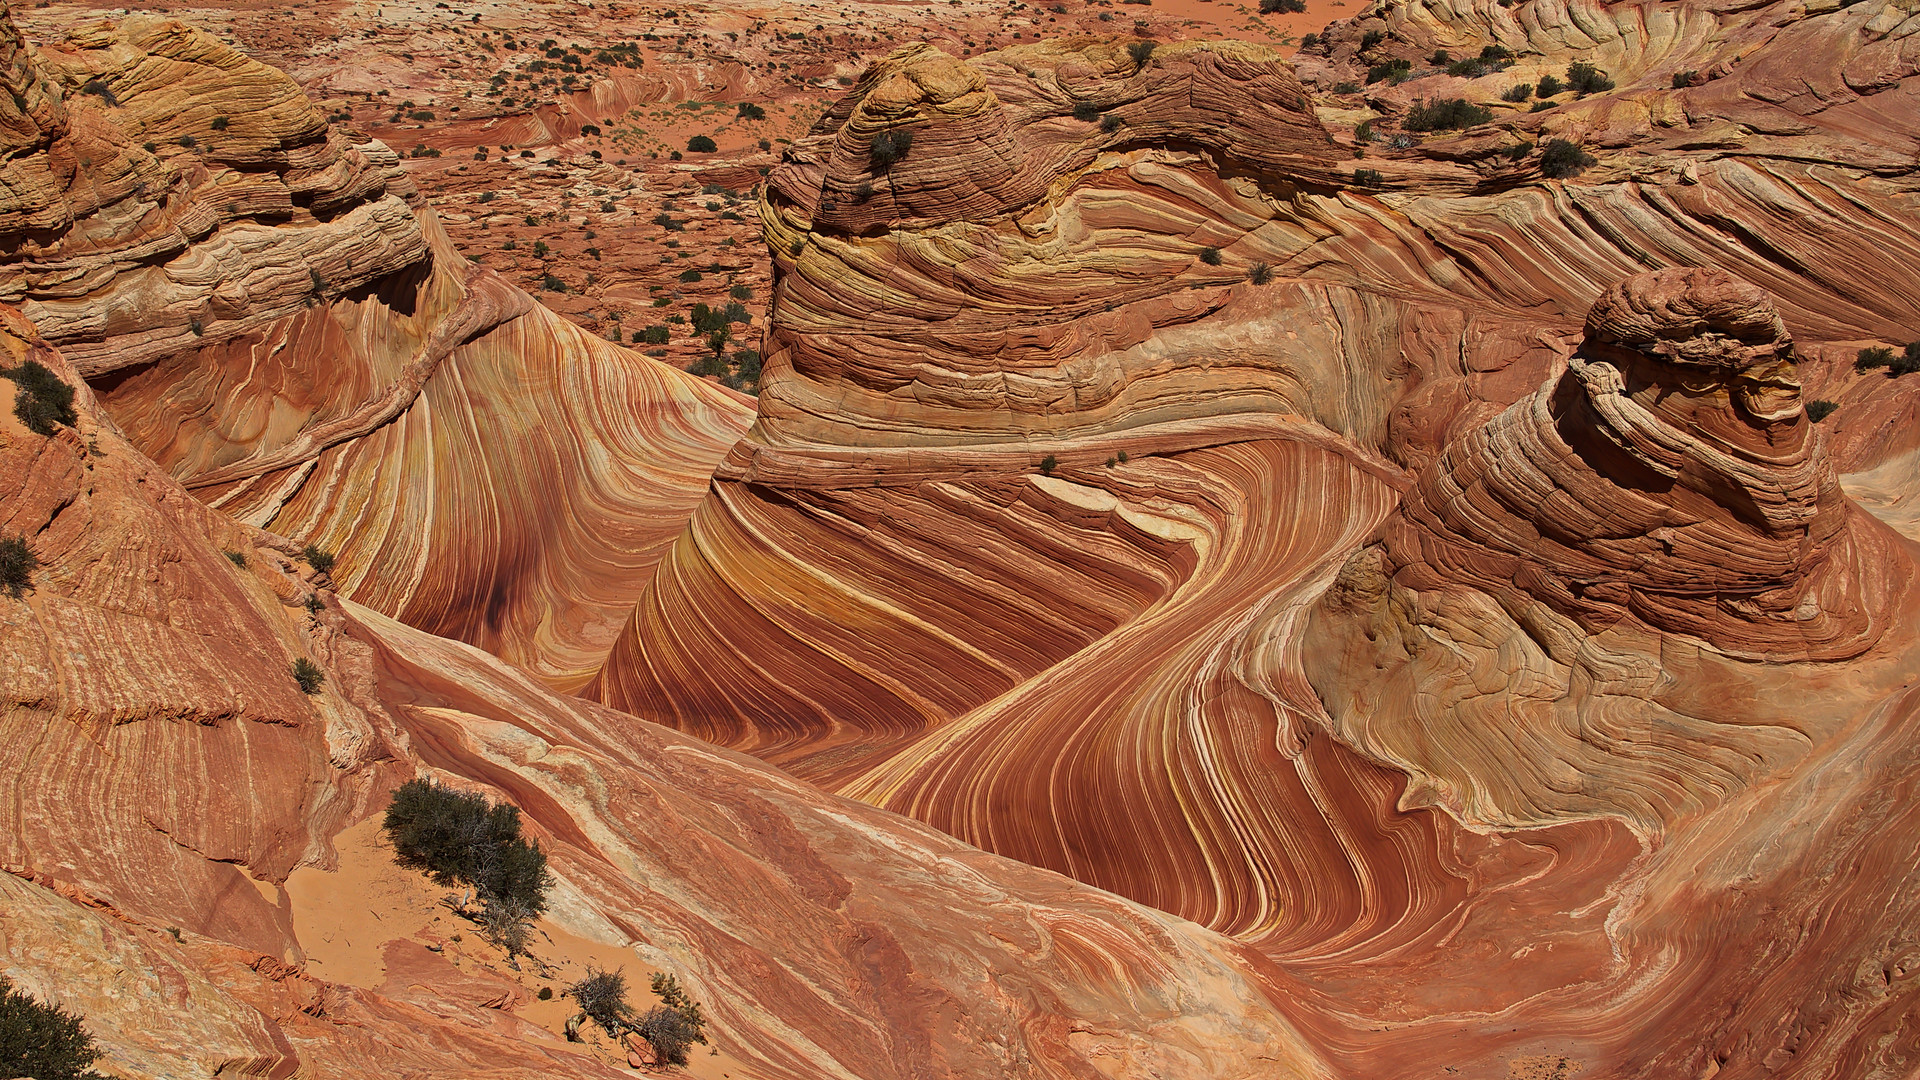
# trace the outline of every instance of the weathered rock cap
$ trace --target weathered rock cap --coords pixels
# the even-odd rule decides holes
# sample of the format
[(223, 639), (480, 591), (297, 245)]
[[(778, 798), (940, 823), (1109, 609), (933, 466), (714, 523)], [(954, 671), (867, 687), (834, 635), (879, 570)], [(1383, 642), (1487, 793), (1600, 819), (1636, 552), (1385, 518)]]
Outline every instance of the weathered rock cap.
[(1634, 275), (1609, 286), (1591, 308), (1585, 320), (1585, 349), (1604, 353), (1609, 346), (1639, 353), (1667, 363), (1720, 370), (1728, 373), (1741, 372), (1791, 354), (1793, 342), (1768, 292), (1717, 269), (1669, 268)]

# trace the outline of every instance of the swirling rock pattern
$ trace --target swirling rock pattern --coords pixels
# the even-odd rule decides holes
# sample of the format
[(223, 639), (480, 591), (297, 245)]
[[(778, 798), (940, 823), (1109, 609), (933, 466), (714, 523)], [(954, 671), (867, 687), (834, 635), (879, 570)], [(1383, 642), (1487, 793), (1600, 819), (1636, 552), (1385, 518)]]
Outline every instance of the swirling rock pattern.
[(0, 184), (20, 205), (0, 207), (0, 242), (17, 256), (0, 266), (0, 290), (97, 385), (118, 426), (193, 492), (234, 516), (338, 553), (334, 579), (345, 592), (417, 626), (479, 644), (564, 686), (585, 681), (601, 661), (651, 571), (704, 491), (706, 477), (749, 420), (743, 398), (585, 334), (455, 251), (387, 148), (333, 131), (291, 80), (189, 26), (149, 15), (79, 30), (57, 46), (28, 51), (9, 20), (0, 20), (0, 42), (23, 115), (6, 129), (21, 139)]
[[(710, 1033), (743, 1075), (763, 1078), (1094, 1075), (1327, 1076), (1326, 1068), (1279, 1014), (1273, 971), (1232, 940), (1058, 876), (978, 851), (897, 816), (833, 797), (751, 760), (544, 688), (530, 676), (468, 646), (428, 635), (329, 594), (290, 555), (294, 545), (205, 507), (118, 434), (82, 387), (79, 425), (42, 438), (0, 413), (0, 533), (28, 536), (41, 565), (21, 598), (0, 594), (0, 968), (32, 991), (81, 1010), (117, 1071), (155, 1077), (242, 1071), (267, 1075), (616, 1076), (597, 1060), (512, 1015), (512, 997), (479, 1007), (461, 996), (474, 976), (441, 964), (432, 982), (382, 992), (329, 982), (308, 969), (283, 886), (296, 866), (332, 864), (331, 837), (378, 810), (387, 789), (416, 772), (514, 801), (560, 879), (553, 910), (559, 927), (672, 968), (709, 1010)], [(17, 313), (0, 308), (0, 359), (39, 359), (69, 381), (76, 373)], [(317, 660), (327, 678), (319, 694), (302, 695), (286, 668), (293, 656)]]
[[(761, 208), (779, 277), (759, 412), (587, 694), (757, 754), (845, 793), (1233, 934), (1276, 963), (1291, 1021), (1341, 1075), (1416, 1075), (1440, 1062), (1465, 1074), (1896, 1075), (1912, 1067), (1914, 989), (1888, 965), (1909, 953), (1914, 868), (1898, 796), (1913, 741), (1912, 547), (1844, 497), (1836, 473), (1895, 448), (1856, 437), (1838, 455), (1801, 407), (1802, 371), (1830, 392), (1851, 341), (1895, 341), (1920, 318), (1905, 282), (1917, 240), (1909, 184), (1885, 155), (1911, 138), (1904, 114), (1854, 145), (1840, 134), (1865, 111), (1690, 95), (1685, 127), (1628, 125), (1621, 110), (1668, 81), (1653, 58), (1577, 108), (1625, 158), (1564, 182), (1502, 170), (1485, 135), (1438, 136), (1412, 165), (1444, 180), (1429, 191), (1351, 193), (1311, 131), (1290, 160), (1240, 158), (1222, 127), (1175, 107), (1158, 142), (1129, 142), (1124, 125), (1015, 124), (995, 118), (1062, 108), (1063, 53), (1094, 57), (1074, 94), (1104, 102), (1138, 90), (1140, 74), (1097, 47), (1061, 42), (957, 61), (915, 48), (874, 69), (777, 171)], [(1660, 5), (1667, 24), (1713, 23), (1741, 87), (1794, 56), (1847, 57), (1872, 14)], [(1635, 18), (1649, 5), (1561, 5), (1461, 6), (1458, 48), (1493, 42), (1480, 17), (1533, 27)], [(1250, 80), (1233, 115), (1287, 115), (1279, 74)], [(906, 157), (875, 170), (873, 134), (913, 130)], [(1763, 138), (1695, 145), (1720, 122), (1774, 124)], [(1561, 66), (1600, 47), (1567, 39), (1521, 61)], [(1005, 160), (1046, 171), (1044, 191), (1001, 180)], [(1194, 63), (1213, 46), (1160, 47), (1148, 64)], [(1831, 903), (1863, 919), (1858, 937), (1817, 914)], [(1803, 118), (1808, 138), (1779, 135), (1784, 111)]]

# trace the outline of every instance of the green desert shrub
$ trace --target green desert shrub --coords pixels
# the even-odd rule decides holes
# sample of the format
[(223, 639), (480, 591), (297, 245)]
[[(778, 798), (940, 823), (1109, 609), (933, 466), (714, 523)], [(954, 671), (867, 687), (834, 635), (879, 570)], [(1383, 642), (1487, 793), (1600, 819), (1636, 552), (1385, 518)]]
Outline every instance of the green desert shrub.
[(1563, 179), (1575, 176), (1595, 163), (1596, 159), (1585, 152), (1576, 144), (1564, 139), (1552, 139), (1545, 145), (1540, 158), (1540, 168), (1543, 175), (1550, 178)]
[(14, 988), (9, 978), (0, 974), (0, 1076), (33, 1078), (37, 1080), (102, 1080), (90, 1067), (103, 1055), (81, 1025), (81, 1018), (59, 1007), (46, 1004)]
[(1414, 104), (1408, 112), (1403, 125), (1409, 131), (1429, 131), (1467, 128), (1490, 122), (1493, 117), (1489, 109), (1459, 98), (1452, 98), (1429, 103), (1424, 101)]
[(1208, 246), (1202, 248), (1199, 255), (1200, 261), (1209, 266), (1220, 266), (1223, 258), (1221, 251), (1216, 247)]
[(1531, 98), (1534, 92), (1534, 85), (1525, 83), (1520, 83), (1511, 87), (1502, 94), (1502, 99), (1507, 102), (1518, 103), (1525, 102)]
[(73, 407), (74, 389), (39, 361), (29, 359), (12, 368), (0, 368), (0, 376), (13, 381), (16, 386), (14, 413), (25, 426), (36, 434), (50, 437), (56, 425), (74, 426), (78, 417)]
[(1857, 372), (1865, 372), (1869, 370), (1890, 366), (1894, 358), (1893, 350), (1885, 347), (1870, 347), (1859, 350), (1856, 356), (1855, 367)]
[(311, 660), (305, 657), (299, 657), (291, 663), (291, 672), (302, 693), (309, 695), (317, 694), (325, 683), (325, 675), (322, 669)]
[(1366, 187), (1377, 187), (1381, 185), (1383, 179), (1382, 175), (1378, 170), (1370, 169), (1355, 169), (1352, 176), (1352, 182), (1355, 186)]
[(1371, 65), (1365, 80), (1370, 85), (1383, 81), (1399, 82), (1411, 72), (1411, 62), (1405, 59), (1394, 59)]
[(913, 139), (913, 131), (906, 129), (889, 129), (874, 134), (869, 145), (871, 164), (876, 169), (883, 169), (891, 166), (904, 158), (910, 150)]
[(0, 591), (5, 591), (11, 598), (18, 599), (31, 587), (32, 575), (41, 564), (22, 537), (0, 537)]
[(519, 808), (506, 804), (490, 804), (484, 797), (439, 786), (424, 779), (414, 779), (395, 789), (382, 826), (395, 848), (397, 861), (403, 866), (428, 872), (441, 885), (465, 884), (474, 888), (484, 901), (489, 896), (513, 902), (535, 917), (544, 912), (552, 879), (540, 846), (522, 837)]
[(1567, 85), (1580, 96), (1612, 90), (1615, 84), (1606, 72), (1587, 62), (1574, 62), (1567, 70)]
[(1260, 12), (1264, 14), (1284, 14), (1303, 13), (1306, 9), (1305, 0), (1260, 0), (1259, 7)]
[(632, 1025), (634, 1030), (648, 1040), (663, 1060), (670, 1064), (686, 1065), (691, 1046), (708, 1042), (704, 1034), (705, 1019), (701, 1007), (681, 988), (673, 974), (658, 973), (653, 976), (651, 989), (663, 1002)]
[(717, 149), (717, 145), (711, 137), (704, 135), (695, 135), (690, 138), (687, 145), (687, 151), (691, 153), (714, 153)]
[(1690, 86), (1696, 74), (1695, 70), (1686, 70), (1673, 73), (1670, 86), (1676, 90)]
[(1538, 82), (1536, 88), (1537, 95), (1542, 98), (1550, 98), (1564, 91), (1565, 85), (1556, 77), (1550, 74), (1542, 77)]
[(1920, 370), (1920, 340), (1906, 345), (1902, 354), (1889, 363), (1891, 374), (1896, 377)]
[(309, 543), (302, 549), (302, 556), (315, 571), (321, 573), (328, 573), (334, 565), (336, 560), (333, 554), (321, 548), (316, 544)]
[(1826, 400), (1816, 400), (1806, 403), (1805, 410), (1811, 421), (1817, 423), (1821, 422), (1835, 411), (1838, 407), (1837, 403)]
[(1135, 41), (1128, 45), (1127, 52), (1136, 69), (1143, 68), (1157, 49), (1157, 43), (1150, 41)]

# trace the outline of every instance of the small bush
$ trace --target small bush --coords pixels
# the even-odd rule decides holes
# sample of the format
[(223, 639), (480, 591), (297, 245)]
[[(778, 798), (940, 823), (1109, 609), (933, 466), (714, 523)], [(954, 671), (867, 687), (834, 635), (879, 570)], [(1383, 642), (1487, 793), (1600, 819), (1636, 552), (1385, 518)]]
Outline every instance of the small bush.
[(1128, 55), (1137, 70), (1143, 68), (1148, 62), (1157, 48), (1157, 43), (1150, 41), (1134, 41), (1127, 46)]
[(1565, 87), (1557, 77), (1550, 74), (1539, 79), (1536, 88), (1536, 93), (1541, 98), (1551, 98), (1564, 91)]
[(1404, 121), (1404, 127), (1411, 131), (1428, 131), (1467, 128), (1490, 122), (1493, 116), (1488, 108), (1458, 98), (1428, 103), (1423, 101), (1411, 107)]
[(1382, 175), (1378, 170), (1370, 169), (1355, 169), (1352, 176), (1352, 182), (1355, 186), (1366, 187), (1377, 187), (1381, 186), (1383, 179)]
[(634, 1031), (646, 1039), (664, 1063), (676, 1065), (687, 1065), (690, 1047), (696, 1042), (705, 1042), (704, 1034), (680, 1013), (670, 1008), (656, 1006), (632, 1025)]
[(551, 1000), (554, 996), (552, 986), (543, 986), (537, 994), (537, 999), (543, 1001)]
[(1616, 86), (1608, 74), (1588, 62), (1574, 62), (1567, 70), (1567, 85), (1581, 96), (1611, 90)]
[(1671, 86), (1674, 90), (1689, 87), (1697, 73), (1693, 70), (1677, 71), (1672, 75)]
[(1835, 411), (1838, 407), (1837, 403), (1826, 400), (1816, 400), (1808, 402), (1805, 406), (1805, 411), (1811, 421), (1817, 423), (1821, 422)]
[(242, 552), (230, 550), (226, 550), (222, 552), (228, 560), (239, 569), (246, 569), (248, 566), (248, 561), (246, 555)]
[(13, 368), (0, 368), (0, 376), (13, 381), (16, 387), (14, 411), (16, 416), (30, 431), (43, 436), (51, 436), (56, 425), (75, 426), (77, 415), (73, 407), (74, 390), (40, 362), (30, 359)]
[(717, 145), (711, 137), (704, 135), (695, 135), (690, 138), (687, 145), (687, 153), (714, 153), (717, 149)]
[(634, 334), (634, 342), (651, 345), (666, 344), (669, 340), (669, 328), (664, 325), (656, 324), (647, 327), (642, 331)]
[(309, 695), (317, 694), (325, 683), (325, 675), (322, 669), (309, 658), (299, 657), (291, 663), (291, 672), (302, 693)]
[(223, 131), (227, 130), (229, 123), (228, 117), (223, 116), (215, 116), (211, 121), (209, 126), (212, 130), (219, 131)]
[(1202, 248), (1199, 255), (1200, 261), (1209, 266), (1220, 266), (1222, 261), (1222, 252), (1216, 247), (1208, 246)]
[(1533, 84), (1521, 83), (1511, 87), (1502, 94), (1502, 100), (1514, 103), (1526, 102), (1533, 96), (1534, 88)]
[(1490, 44), (1482, 48), (1478, 58), (1483, 62), (1503, 64), (1511, 63), (1514, 55), (1510, 49), (1497, 44)]
[(87, 80), (81, 88), (83, 93), (91, 94), (98, 97), (109, 106), (118, 106), (119, 103), (116, 96), (107, 84), (98, 78)]
[(911, 148), (913, 134), (911, 130), (903, 129), (889, 129), (876, 133), (872, 138), (870, 144), (870, 157), (873, 168), (877, 170), (887, 168), (904, 158)]
[(1920, 370), (1920, 341), (1908, 343), (1901, 355), (1893, 360), (1890, 365), (1891, 374), (1896, 377)]
[(1101, 117), (1101, 109), (1097, 103), (1089, 101), (1076, 102), (1071, 113), (1076, 120), (1090, 123), (1095, 122)]
[(1399, 82), (1411, 73), (1411, 62), (1404, 59), (1395, 59), (1372, 65), (1369, 69), (1365, 82), (1370, 85), (1383, 81)]
[(100, 1075), (89, 1067), (103, 1055), (81, 1026), (81, 1018), (56, 1006), (44, 1004), (29, 995), (14, 989), (10, 979), (0, 974), (0, 1068), (6, 1076), (31, 1077), (40, 1080), (101, 1080)]
[(1303, 13), (1306, 9), (1305, 0), (1260, 0), (1259, 7), (1260, 12), (1264, 14), (1272, 14), (1279, 13), (1284, 14)]
[(549, 272), (543, 276), (541, 282), (543, 290), (553, 292), (564, 293), (568, 291), (565, 282)]
[(735, 284), (729, 290), (729, 295), (735, 300), (742, 301), (751, 300), (754, 295), (753, 289), (745, 284)]
[(1269, 284), (1273, 280), (1274, 274), (1268, 263), (1258, 262), (1250, 269), (1249, 280), (1253, 285), (1262, 286)]
[(525, 952), (525, 926), (546, 910), (547, 894), (554, 883), (539, 845), (522, 838), (519, 808), (506, 804), (492, 805), (481, 795), (457, 792), (417, 778), (396, 789), (382, 824), (401, 865), (429, 872), (441, 884), (462, 883), (473, 887), (482, 904), (481, 924), (491, 939), (507, 948), (510, 956)]
[(742, 102), (737, 105), (736, 117), (752, 121), (764, 120), (766, 116), (764, 108), (758, 104)]
[(315, 571), (321, 573), (331, 572), (336, 560), (334, 555), (315, 544), (309, 543), (302, 549), (302, 556)]
[(1540, 168), (1543, 175), (1550, 178), (1561, 179), (1575, 176), (1597, 162), (1595, 158), (1585, 152), (1576, 144), (1564, 139), (1552, 139), (1546, 145), (1540, 157)]
[(408, 119), (418, 122), (428, 122), (436, 119), (435, 115), (432, 111), (426, 110), (415, 110), (407, 113)]
[(693, 283), (701, 281), (703, 278), (702, 272), (695, 270), (689, 269), (681, 272), (677, 279), (683, 283)]
[(1373, 129), (1373, 121), (1369, 119), (1358, 124), (1354, 131), (1354, 138), (1356, 143), (1371, 143), (1375, 137), (1375, 133)]
[(1534, 150), (1534, 144), (1530, 142), (1521, 142), (1510, 147), (1504, 152), (1510, 161), (1521, 161)]
[(1111, 134), (1119, 130), (1123, 126), (1124, 122), (1121, 117), (1111, 112), (1102, 116), (1100, 120), (1100, 128), (1103, 133)]
[(1334, 85), (1331, 90), (1332, 93), (1338, 95), (1350, 95), (1358, 93), (1361, 88), (1359, 84), (1351, 81), (1342, 81)]
[(581, 1019), (593, 1019), (611, 1038), (634, 1026), (633, 1008), (627, 1000), (627, 983), (622, 970), (604, 971), (589, 964), (585, 977), (565, 988), (563, 994), (573, 998), (581, 1013), (566, 1024), (569, 1040), (578, 1041), (577, 1030)]
[(1364, 52), (1382, 43), (1386, 36), (1384, 32), (1379, 30), (1369, 30), (1363, 35), (1358, 47), (1359, 51)]
[(12, 599), (19, 599), (32, 585), (32, 575), (40, 565), (38, 559), (21, 537), (0, 537), (0, 590), (4, 590)]
[(1894, 359), (1893, 349), (1882, 347), (1871, 347), (1860, 350), (1856, 356), (1855, 367), (1857, 372), (1865, 372), (1877, 368), (1888, 367)]
[(178, 138), (177, 142), (179, 146), (190, 149), (197, 145), (197, 142), (193, 136), (189, 135), (183, 135)]
[(1441, 49), (1436, 51), (1428, 58), (1428, 63), (1433, 66), (1442, 67), (1446, 66), (1452, 62), (1452, 58), (1448, 50)]

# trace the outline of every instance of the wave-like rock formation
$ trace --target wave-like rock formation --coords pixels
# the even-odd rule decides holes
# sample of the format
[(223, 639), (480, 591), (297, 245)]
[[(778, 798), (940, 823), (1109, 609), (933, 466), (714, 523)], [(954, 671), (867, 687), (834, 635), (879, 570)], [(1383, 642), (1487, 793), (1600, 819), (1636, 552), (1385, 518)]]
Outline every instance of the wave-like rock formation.
[[(1274, 970), (1237, 944), (1182, 921), (956, 842), (908, 820), (824, 794), (751, 760), (551, 691), (494, 658), (336, 598), (291, 556), (295, 545), (210, 510), (121, 438), (82, 388), (79, 425), (42, 438), (0, 413), (0, 534), (26, 536), (41, 565), (19, 599), (0, 592), (0, 965), (23, 988), (80, 1011), (119, 1075), (608, 1077), (622, 1074), (514, 1014), (518, 985), (428, 959), (418, 978), (371, 989), (329, 980), (310, 965), (286, 885), (295, 868), (336, 866), (335, 839), (410, 774), (429, 776), (516, 803), (559, 877), (550, 925), (671, 969), (707, 1007), (711, 1034), (738, 1076), (763, 1078), (1095, 1075), (1324, 1076), (1326, 1069), (1279, 1014)], [(0, 361), (40, 360), (69, 381), (77, 375), (15, 312), (0, 309)], [(316, 660), (327, 678), (317, 695), (302, 694), (287, 668), (299, 656)]]
[(87, 28), (41, 50), (28, 49), (9, 20), (0, 20), (0, 57), (15, 88), (0, 219), (0, 299), (12, 300), (100, 391), (107, 410), (138, 446), (204, 499), (242, 520), (338, 553), (334, 576), (344, 593), (427, 631), (475, 643), (562, 686), (584, 682), (605, 655), (645, 581), (705, 490), (707, 476), (749, 421), (743, 398), (587, 334), (456, 252), (388, 148), (332, 128), (286, 76), (179, 22), (142, 15)]
[[(761, 210), (779, 276), (759, 411), (587, 692), (1004, 853), (1230, 932), (1280, 965), (1294, 1023), (1341, 1075), (1408, 1075), (1441, 1062), (1468, 1075), (1897, 1075), (1913, 1066), (1913, 990), (1902, 973), (1914, 880), (1902, 802), (1872, 796), (1912, 760), (1912, 546), (1844, 497), (1836, 476), (1912, 443), (1825, 438), (1803, 411), (1802, 376), (1837, 394), (1858, 342), (1910, 340), (1920, 315), (1906, 282), (1920, 245), (1910, 180), (1883, 152), (1912, 142), (1909, 114), (1852, 143), (1843, 132), (1916, 84), (1899, 78), (1824, 112), (1810, 96), (1766, 110), (1622, 64), (1622, 88), (1498, 131), (1433, 136), (1375, 196), (1344, 189), (1350, 168), (1277, 56), (1247, 45), (1163, 43), (1142, 63), (1120, 43), (1064, 41), (958, 60), (914, 47), (875, 67), (773, 174)], [(1784, 4), (1727, 12), (1682, 3), (1659, 18), (1713, 22), (1738, 86), (1803, 55), (1842, 65), (1877, 41), (1911, 41), (1901, 17)], [(1522, 137), (1589, 136), (1603, 110), (1680, 95), (1686, 124), (1624, 125), (1585, 175), (1552, 181), (1500, 151)], [(1649, 6), (1461, 5), (1527, 26)], [(1691, 142), (1703, 129), (1790, 121), (1809, 135)], [(1564, 42), (1521, 62), (1558, 70), (1596, 47)], [(905, 157), (875, 160), (874, 136), (913, 132)], [(1496, 35), (1464, 28), (1445, 44), (1471, 54)], [(1862, 919), (1860, 936), (1825, 923), (1823, 904)], [(1858, 386), (1872, 417), (1902, 391)]]

